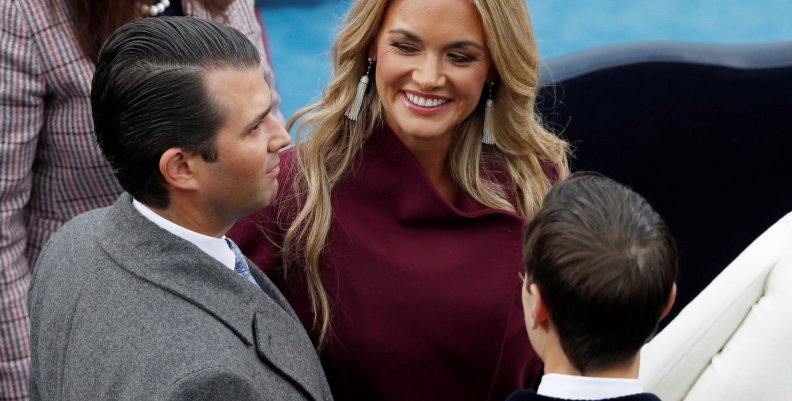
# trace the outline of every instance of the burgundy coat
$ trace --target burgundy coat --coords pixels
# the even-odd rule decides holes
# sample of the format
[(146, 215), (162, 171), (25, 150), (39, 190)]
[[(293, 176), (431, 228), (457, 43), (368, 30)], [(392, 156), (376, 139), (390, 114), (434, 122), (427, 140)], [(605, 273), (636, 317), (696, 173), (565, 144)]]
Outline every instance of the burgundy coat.
[[(521, 235), (524, 219), (514, 213), (484, 207), (466, 193), (459, 193), (456, 206), (450, 204), (437, 192), (414, 157), (390, 131), (384, 130), (370, 138), (347, 177), (335, 188), (332, 195), (333, 221), (321, 266), (321, 274), (332, 303), (331, 337), (321, 356), (335, 399), (344, 400), (503, 400), (515, 389), (534, 386), (541, 374), (541, 363), (532, 349), (526, 333), (520, 295)], [(276, 249), (262, 232), (279, 245), (298, 207), (295, 203), (290, 180), (294, 172), (293, 149), (281, 154), (280, 192), (276, 201), (262, 212), (240, 221), (229, 234), (249, 257), (270, 275), (295, 309), (316, 343), (318, 331), (314, 330), (309, 298), (301, 265), (292, 265), (285, 279)], [(502, 180), (507, 176), (491, 172)]]

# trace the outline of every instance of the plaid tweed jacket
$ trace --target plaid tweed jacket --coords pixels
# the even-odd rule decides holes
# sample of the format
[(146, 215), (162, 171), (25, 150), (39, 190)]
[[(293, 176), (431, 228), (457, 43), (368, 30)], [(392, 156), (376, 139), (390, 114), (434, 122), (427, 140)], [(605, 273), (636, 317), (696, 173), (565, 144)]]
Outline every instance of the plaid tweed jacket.
[[(46, 0), (0, 0), (0, 401), (26, 400), (28, 396), (29, 334), (26, 300), (32, 269), (45, 242), (64, 223), (80, 213), (112, 204), (122, 191), (95, 141), (90, 103), (90, 87), (95, 65), (80, 52), (75, 39), (66, 5), (59, 1), (51, 8)], [(260, 27), (255, 16), (253, 0), (237, 0), (229, 8), (226, 22), (248, 36), (262, 51), (262, 59), (266, 65)], [(185, 15), (201, 18), (212, 18), (199, 2), (182, 0)], [(268, 84), (273, 85), (269, 66), (263, 65)]]

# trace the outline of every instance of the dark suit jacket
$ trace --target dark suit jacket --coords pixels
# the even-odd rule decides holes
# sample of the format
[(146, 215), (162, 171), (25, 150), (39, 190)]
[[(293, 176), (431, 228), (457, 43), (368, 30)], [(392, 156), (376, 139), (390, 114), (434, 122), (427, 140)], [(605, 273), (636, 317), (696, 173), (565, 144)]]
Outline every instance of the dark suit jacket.
[(32, 352), (31, 400), (197, 400), (331, 400), (331, 394), (314, 349), (305, 331), (289, 305), (269, 280), (255, 268), (250, 269), (262, 289), (257, 288), (188, 242), (163, 230), (139, 214), (132, 206), (130, 196), (124, 193), (114, 205), (83, 214), (65, 225), (46, 246), (36, 267), (29, 296)]

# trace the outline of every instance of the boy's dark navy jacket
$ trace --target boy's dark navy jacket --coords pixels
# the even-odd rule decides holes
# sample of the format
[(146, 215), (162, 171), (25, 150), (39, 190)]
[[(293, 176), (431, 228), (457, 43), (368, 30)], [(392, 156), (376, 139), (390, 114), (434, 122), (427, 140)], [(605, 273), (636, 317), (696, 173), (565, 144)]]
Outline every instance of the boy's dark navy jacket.
[[(565, 399), (557, 398), (540, 395), (532, 390), (520, 390), (511, 394), (506, 401), (572, 401)], [(598, 401), (661, 401), (658, 397), (650, 393), (639, 393), (620, 397), (595, 400)]]

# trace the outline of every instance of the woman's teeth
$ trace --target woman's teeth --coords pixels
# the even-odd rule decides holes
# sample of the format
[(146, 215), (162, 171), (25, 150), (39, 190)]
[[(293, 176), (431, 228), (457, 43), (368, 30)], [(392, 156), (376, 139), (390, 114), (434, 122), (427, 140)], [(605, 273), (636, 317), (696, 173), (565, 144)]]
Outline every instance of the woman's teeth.
[(436, 107), (444, 104), (448, 101), (445, 99), (430, 99), (419, 96), (409, 93), (405, 92), (407, 97), (410, 102), (419, 106), (424, 107)]

